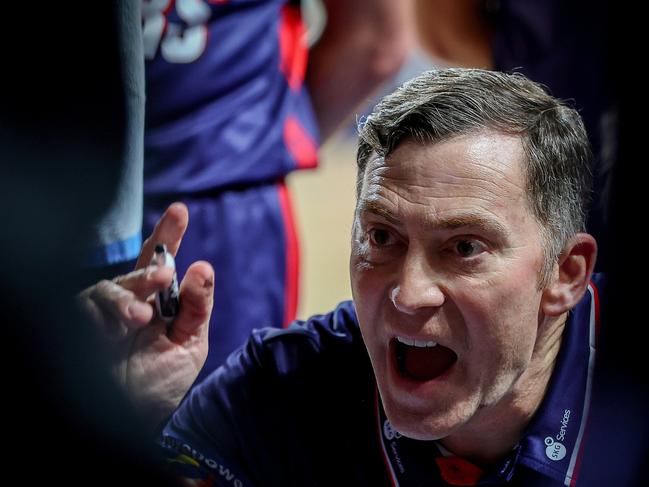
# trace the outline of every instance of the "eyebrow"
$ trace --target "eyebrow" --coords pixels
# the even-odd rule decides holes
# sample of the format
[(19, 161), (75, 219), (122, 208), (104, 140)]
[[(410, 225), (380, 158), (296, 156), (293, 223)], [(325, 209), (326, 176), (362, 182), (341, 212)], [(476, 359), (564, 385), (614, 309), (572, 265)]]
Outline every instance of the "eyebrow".
[(375, 201), (371, 200), (363, 199), (358, 204), (356, 209), (358, 214), (365, 213), (372, 213), (377, 215), (385, 219), (391, 223), (399, 226), (402, 222), (395, 215), (382, 205), (379, 204)]
[[(500, 222), (481, 213), (471, 212), (464, 212), (453, 217), (433, 222), (434, 226), (448, 230), (455, 230), (463, 228), (477, 228), (487, 233), (508, 237), (510, 232)], [(364, 213), (370, 213), (375, 214), (393, 224), (400, 226), (403, 222), (385, 207), (375, 201), (368, 200), (364, 200), (358, 203), (357, 210), (359, 214)]]
[(464, 213), (437, 223), (440, 227), (451, 230), (468, 227), (473, 228), (478, 228), (487, 233), (492, 234), (496, 234), (504, 236), (509, 236), (509, 231), (500, 222), (496, 220), (477, 213)]

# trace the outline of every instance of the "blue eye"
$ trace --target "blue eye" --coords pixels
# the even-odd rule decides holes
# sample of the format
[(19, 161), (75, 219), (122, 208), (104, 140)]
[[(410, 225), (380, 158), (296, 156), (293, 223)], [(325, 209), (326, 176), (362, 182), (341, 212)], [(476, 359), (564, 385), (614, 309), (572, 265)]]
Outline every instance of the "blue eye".
[(477, 242), (473, 240), (460, 240), (456, 242), (455, 247), (456, 252), (462, 257), (470, 257), (475, 255), (479, 253), (483, 250), (483, 246)]

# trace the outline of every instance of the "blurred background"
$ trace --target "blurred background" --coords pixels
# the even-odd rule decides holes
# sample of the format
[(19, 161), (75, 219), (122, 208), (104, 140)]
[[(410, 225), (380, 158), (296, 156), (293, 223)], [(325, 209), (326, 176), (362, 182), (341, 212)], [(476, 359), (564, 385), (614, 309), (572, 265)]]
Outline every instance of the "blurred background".
[[(367, 98), (364, 104), (357, 108), (355, 116), (320, 148), (318, 169), (292, 172), (286, 180), (292, 193), (301, 248), (300, 282), (297, 319), (305, 319), (314, 314), (328, 312), (340, 302), (351, 298), (348, 266), (352, 222), (355, 203), (357, 121), (371, 112), (374, 105), (385, 95), (402, 83), (425, 70), (444, 65), (444, 61), (424, 52), (417, 45), (417, 41), (412, 37), (411, 53), (397, 74)], [(305, 20), (308, 26), (309, 44), (315, 43), (322, 32), (327, 20), (321, 0), (304, 0), (302, 6)]]
[(351, 298), (348, 267), (352, 221), (355, 198), (356, 165), (355, 160), (356, 139), (352, 134), (342, 133), (327, 143), (321, 150), (320, 167), (314, 171), (295, 171), (288, 179), (288, 184), (292, 191), (301, 245), (301, 269), (298, 318), (305, 319), (314, 314), (327, 312), (332, 309), (341, 301)]

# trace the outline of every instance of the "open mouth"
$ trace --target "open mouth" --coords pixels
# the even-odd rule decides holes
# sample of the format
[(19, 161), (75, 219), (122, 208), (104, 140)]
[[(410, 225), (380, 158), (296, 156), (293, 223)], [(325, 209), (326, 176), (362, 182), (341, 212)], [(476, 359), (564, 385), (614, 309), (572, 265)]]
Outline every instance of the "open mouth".
[(432, 380), (438, 377), (448, 370), (457, 360), (457, 354), (448, 348), (431, 341), (424, 341), (414, 340), (402, 337), (396, 337), (391, 340), (390, 345), (395, 355), (398, 372), (403, 376), (416, 381), (427, 381)]

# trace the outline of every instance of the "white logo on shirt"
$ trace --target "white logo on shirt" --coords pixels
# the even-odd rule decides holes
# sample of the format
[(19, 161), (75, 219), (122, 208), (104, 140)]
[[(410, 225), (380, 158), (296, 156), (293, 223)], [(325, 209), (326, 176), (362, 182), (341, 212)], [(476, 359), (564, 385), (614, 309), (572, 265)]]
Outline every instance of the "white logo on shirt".
[(566, 447), (561, 443), (565, 438), (571, 413), (570, 409), (565, 409), (561, 422), (560, 430), (559, 431), (554, 438), (549, 436), (545, 438), (546, 452), (546, 456), (553, 461), (558, 461), (562, 459), (566, 456)]
[(546, 449), (545, 451), (548, 458), (554, 461), (558, 461), (563, 459), (566, 455), (566, 450), (565, 446), (561, 443), (548, 436), (545, 439)]

